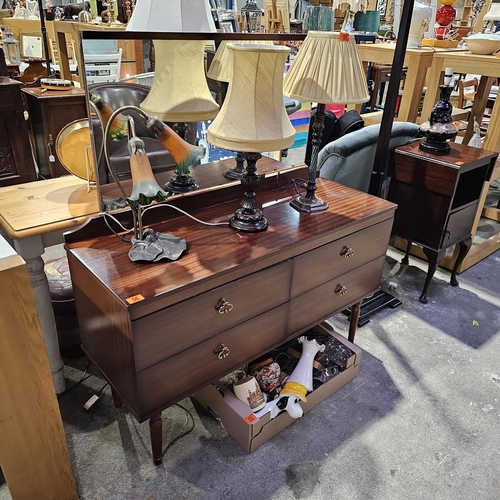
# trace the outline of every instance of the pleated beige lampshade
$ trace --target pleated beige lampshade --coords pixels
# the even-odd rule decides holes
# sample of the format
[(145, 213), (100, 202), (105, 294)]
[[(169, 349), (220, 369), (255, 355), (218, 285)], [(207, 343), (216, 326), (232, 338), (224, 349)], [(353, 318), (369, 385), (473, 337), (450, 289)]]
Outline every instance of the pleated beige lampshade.
[(368, 101), (369, 97), (366, 78), (357, 50), (354, 37), (344, 33), (332, 32), (310, 31), (307, 36), (284, 79), (284, 94), (295, 99), (326, 104), (345, 104), (360, 103)]
[(229, 43), (226, 48), (232, 52), (232, 73), (230, 77), (228, 92), (221, 110), (208, 129), (208, 142), (214, 145), (231, 151), (254, 152), (277, 151), (289, 147), (294, 141), (295, 131), (289, 119), (285, 109), (282, 88), (284, 67), (289, 51), (288, 47), (254, 44), (237, 44)]
[(157, 116), (164, 121), (173, 122), (192, 122), (212, 119), (218, 112), (219, 107), (213, 98), (208, 87), (204, 71), (204, 56), (205, 40), (154, 40), (156, 64), (152, 87), (146, 98), (139, 106), (148, 114)]
[[(229, 78), (230, 76), (232, 63), (230, 59), (232, 52), (227, 50), (228, 40), (223, 40), (220, 44), (213, 59), (207, 72), (208, 77), (214, 80), (225, 82), (229, 82)], [(230, 43), (260, 44), (269, 45), (274, 45), (273, 41), (267, 40), (249, 40), (244, 42), (236, 41)]]

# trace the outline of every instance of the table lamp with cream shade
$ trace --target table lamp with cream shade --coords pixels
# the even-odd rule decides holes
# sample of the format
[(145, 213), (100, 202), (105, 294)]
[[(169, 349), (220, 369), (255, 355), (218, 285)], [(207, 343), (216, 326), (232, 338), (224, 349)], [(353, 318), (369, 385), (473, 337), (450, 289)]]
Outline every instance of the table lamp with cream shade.
[[(185, 139), (188, 128), (186, 123), (209, 120), (217, 115), (219, 107), (211, 95), (205, 76), (204, 59), (205, 40), (163, 40), (153, 39), (156, 63), (152, 87), (147, 97), (139, 106), (150, 116), (157, 116), (163, 121), (176, 123), (173, 128)], [(168, 32), (215, 32), (215, 26), (207, 0), (142, 0), (137, 3), (127, 27), (127, 31)], [(189, 172), (178, 169), (165, 187), (168, 191), (180, 193), (199, 188)]]
[[(230, 75), (232, 71), (232, 62), (231, 58), (233, 52), (227, 49), (228, 41), (226, 40), (222, 40), (218, 48), (207, 72), (207, 77), (225, 84), (229, 83)], [(232, 179), (241, 179), (241, 178), (245, 171), (244, 164), (244, 158), (241, 152), (236, 152), (236, 166), (225, 171), (223, 175), (227, 178)], [(244, 43), (257, 44), (274, 45), (274, 42), (269, 40), (251, 40), (243, 42), (237, 41), (230, 43)], [(223, 90), (223, 95), (225, 98), (225, 93)]]
[(483, 18), (483, 21), (487, 22), (487, 28), (485, 32), (491, 32), (489, 33), (495, 32), (495, 28), (494, 23), (496, 21), (500, 21), (500, 0), (493, 0), (491, 4), (490, 8)]
[(256, 162), (261, 156), (261, 152), (282, 150), (290, 146), (294, 141), (295, 131), (287, 115), (284, 103), (282, 89), (284, 66), (290, 50), (288, 47), (256, 44), (231, 44), (226, 47), (232, 52), (232, 71), (229, 81), (228, 93), (219, 113), (208, 129), (208, 141), (213, 145), (232, 151), (241, 151), (247, 162), (246, 171), (240, 179), (246, 193), (240, 207), (230, 219), (229, 223), (234, 229), (246, 232), (256, 232), (265, 230), (268, 226), (268, 222), (255, 200), (255, 191), (259, 182), (259, 177), (256, 172)]
[(366, 77), (355, 44), (354, 37), (350, 37), (348, 33), (311, 31), (306, 38), (284, 79), (284, 95), (302, 101), (317, 102), (317, 107), (313, 125), (312, 152), (306, 194), (296, 197), (290, 204), (297, 210), (303, 212), (310, 212), (326, 210), (328, 206), (324, 201), (315, 196), (318, 167), (317, 162), (322, 133), (324, 128), (325, 104), (350, 104), (366, 102), (369, 98)]

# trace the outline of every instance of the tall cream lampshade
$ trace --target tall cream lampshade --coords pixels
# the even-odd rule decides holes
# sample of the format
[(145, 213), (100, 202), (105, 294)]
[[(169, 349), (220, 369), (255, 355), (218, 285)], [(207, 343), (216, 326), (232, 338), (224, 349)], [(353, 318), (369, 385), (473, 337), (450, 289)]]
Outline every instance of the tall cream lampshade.
[(295, 198), (291, 203), (294, 208), (303, 212), (308, 212), (325, 210), (329, 207), (324, 201), (314, 195), (316, 188), (316, 178), (318, 174), (317, 160), (324, 126), (324, 118), (325, 104), (345, 104), (360, 103), (368, 101), (369, 97), (366, 78), (357, 50), (354, 38), (347, 33), (310, 31), (284, 79), (284, 95), (303, 101), (309, 101), (318, 103), (313, 125), (312, 148), (311, 162), (309, 166), (309, 178), (306, 195)]
[[(224, 39), (220, 44), (207, 72), (208, 78), (227, 84), (229, 81), (232, 70), (232, 61), (230, 57), (233, 52), (227, 49), (228, 41)], [(236, 166), (226, 170), (223, 175), (229, 179), (240, 179), (245, 172), (244, 159), (241, 153), (238, 150), (236, 158)], [(231, 43), (247, 43), (254, 44), (275, 45), (271, 40), (250, 40), (245, 42), (235, 41)], [(226, 84), (223, 89), (227, 88)]]
[(212, 79), (222, 82), (229, 82), (230, 76), (232, 69), (232, 62), (229, 57), (232, 56), (232, 52), (226, 49), (229, 43), (259, 44), (270, 45), (274, 45), (274, 42), (270, 40), (250, 40), (242, 42), (238, 41), (230, 42), (224, 39), (220, 44), (213, 59), (207, 72), (207, 76)]
[(232, 151), (241, 151), (247, 161), (247, 170), (240, 180), (245, 189), (245, 197), (240, 208), (230, 220), (230, 226), (238, 230), (252, 232), (265, 230), (269, 223), (258, 208), (255, 198), (255, 190), (260, 179), (256, 173), (256, 162), (261, 156), (260, 152), (281, 150), (290, 146), (294, 141), (295, 130), (291, 124), (285, 109), (282, 90), (284, 65), (289, 53), (288, 47), (254, 44), (228, 44), (227, 49), (232, 52), (232, 69), (227, 96), (219, 113), (208, 129), (208, 140), (211, 144)]
[[(212, 97), (206, 81), (204, 63), (205, 40), (164, 40), (154, 39), (154, 46), (156, 63), (152, 87), (145, 100), (140, 104), (140, 108), (150, 115), (158, 116), (163, 121), (176, 123), (174, 130), (185, 139), (188, 130), (186, 123), (212, 119), (218, 112), (219, 106)], [(126, 31), (173, 32), (215, 32), (215, 26), (207, 0), (141, 0), (137, 2)], [(199, 187), (188, 173), (176, 170), (175, 175), (164, 188), (175, 193), (190, 191)]]

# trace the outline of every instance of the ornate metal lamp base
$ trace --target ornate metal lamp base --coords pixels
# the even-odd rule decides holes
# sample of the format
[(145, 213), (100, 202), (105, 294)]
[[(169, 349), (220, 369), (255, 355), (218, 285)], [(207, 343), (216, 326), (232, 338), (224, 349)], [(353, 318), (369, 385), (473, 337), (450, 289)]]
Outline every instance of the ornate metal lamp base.
[(189, 175), (181, 174), (176, 173), (165, 186), (165, 190), (175, 193), (184, 193), (199, 189), (199, 186), (196, 182), (194, 178)]
[(223, 175), (225, 178), (229, 179), (240, 180), (243, 175), (246, 171), (244, 165), (244, 161), (245, 161), (244, 157), (241, 153), (237, 153), (236, 160), (236, 166), (225, 171)]
[(329, 205), (324, 201), (320, 198), (314, 196), (310, 197), (306, 195), (304, 196), (300, 195), (292, 200), (290, 203), (291, 206), (298, 211), (307, 213), (323, 211), (328, 209)]
[(152, 229), (148, 228), (144, 230), (142, 241), (138, 239), (133, 239), (132, 247), (129, 252), (129, 258), (134, 262), (157, 262), (161, 260), (169, 260), (173, 261), (178, 259), (186, 249), (186, 240), (183, 238), (179, 238), (169, 234), (155, 233)]
[(230, 227), (240, 231), (247, 232), (258, 232), (266, 230), (268, 226), (268, 221), (263, 215), (262, 211), (257, 209), (253, 214), (246, 213), (246, 209), (242, 208), (236, 211), (234, 215), (230, 218), (229, 223)]
[(241, 183), (245, 189), (244, 198), (240, 205), (241, 206), (229, 220), (229, 226), (239, 231), (250, 232), (258, 232), (266, 230), (268, 226), (268, 221), (263, 215), (262, 211), (258, 209), (258, 205), (255, 199), (256, 194), (255, 191), (259, 183), (259, 177), (256, 173), (256, 162), (261, 157), (261, 153), (246, 152), (242, 154), (247, 162), (247, 167), (246, 171), (241, 178)]

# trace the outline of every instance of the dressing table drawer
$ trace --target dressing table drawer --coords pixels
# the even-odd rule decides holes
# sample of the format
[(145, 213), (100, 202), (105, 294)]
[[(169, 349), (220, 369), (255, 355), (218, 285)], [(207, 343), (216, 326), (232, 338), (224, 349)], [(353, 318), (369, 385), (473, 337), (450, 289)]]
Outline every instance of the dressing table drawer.
[(283, 342), (285, 338), (288, 309), (289, 303), (280, 306), (238, 326), (216, 336), (137, 374), (137, 383), (140, 405), (140, 417), (144, 418), (161, 407), (165, 407), (175, 402), (201, 388), (207, 384), (207, 373), (214, 381), (242, 365), (249, 359), (254, 359)]
[(322, 284), (327, 282), (380, 256), (385, 254), (390, 236), (393, 220), (389, 219), (322, 246), (314, 250), (301, 255), (295, 258), (292, 277), (291, 297), (295, 297)]
[[(281, 264), (269, 268), (201, 294), (138, 320), (132, 322), (136, 371), (140, 371), (196, 345), (216, 335), (244, 322), (289, 300), (292, 261), (288, 260)], [(185, 330), (188, 323), (190, 328)]]
[(291, 299), (288, 326), (288, 333), (291, 334), (313, 325), (318, 322), (318, 318), (324, 319), (365, 297), (377, 289), (380, 283), (385, 258), (385, 254), (380, 257), (341, 276), (335, 278), (297, 297)]

